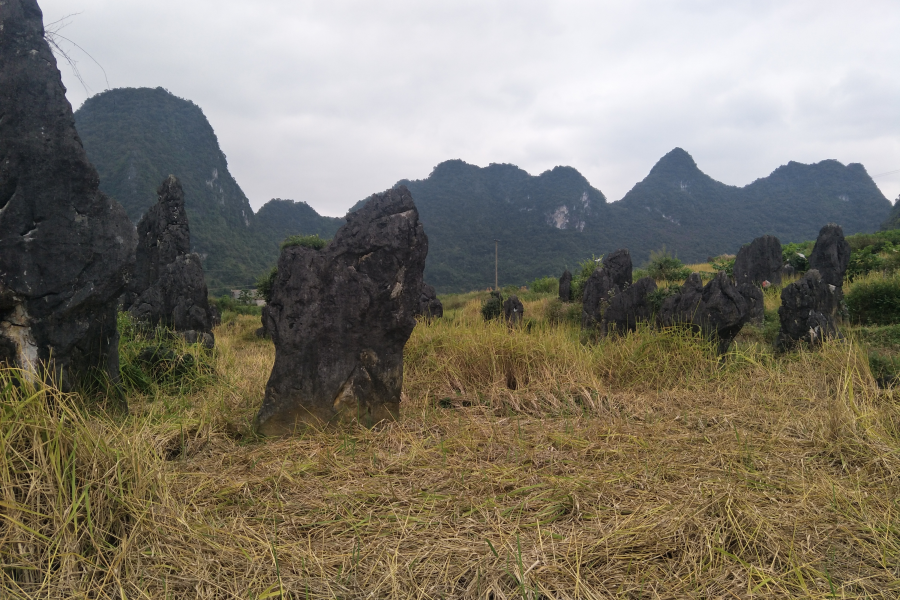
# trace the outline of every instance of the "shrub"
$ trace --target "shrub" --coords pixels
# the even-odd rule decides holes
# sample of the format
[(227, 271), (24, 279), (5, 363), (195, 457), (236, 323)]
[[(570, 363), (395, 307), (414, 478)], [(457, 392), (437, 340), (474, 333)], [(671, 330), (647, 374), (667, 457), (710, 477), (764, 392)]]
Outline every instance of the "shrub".
[(482, 303), (481, 313), (484, 319), (487, 321), (499, 318), (503, 312), (503, 299), (501, 293), (499, 292), (492, 291), (489, 298)]
[(853, 281), (856, 277), (867, 274), (873, 271), (879, 271), (883, 269), (885, 261), (877, 254), (877, 245), (870, 245), (853, 252), (852, 250), (846, 273), (848, 280)]
[(803, 273), (809, 270), (809, 264), (808, 257), (811, 253), (814, 243), (812, 240), (806, 242), (789, 244), (782, 246), (783, 262), (790, 265), (799, 273)]
[(317, 233), (312, 235), (296, 235), (290, 236), (283, 241), (280, 246), (282, 250), (289, 247), (300, 246), (317, 250), (324, 248), (331, 240), (321, 239)]
[(217, 298), (210, 298), (210, 303), (218, 308), (222, 316), (223, 323), (228, 321), (234, 314), (243, 315), (252, 315), (261, 316), (261, 308), (255, 305), (239, 299), (235, 299), (228, 294), (225, 294)]
[(582, 306), (575, 303), (564, 303), (557, 297), (549, 300), (545, 310), (545, 315), (548, 322), (553, 325), (558, 325), (568, 323), (581, 326)]
[(884, 279), (864, 282), (853, 285), (846, 297), (846, 302), (850, 317), (854, 322), (865, 324), (888, 325), (886, 324), (900, 323), (900, 278), (895, 277)]
[(584, 288), (587, 281), (593, 273), (600, 265), (602, 254), (600, 258), (592, 256), (590, 259), (583, 260), (576, 269), (571, 283), (571, 287), (573, 302), (582, 302), (583, 298)]
[(711, 260), (711, 266), (716, 272), (723, 271), (730, 277), (734, 277), (734, 266), (736, 257), (732, 255), (721, 255)]
[(260, 276), (255, 283), (259, 297), (263, 299), (267, 304), (271, 302), (273, 287), (277, 274), (277, 266), (273, 266), (267, 273)]
[(671, 281), (682, 281), (690, 275), (690, 270), (676, 257), (666, 250), (665, 245), (659, 250), (655, 251), (651, 251), (649, 263), (645, 267), (649, 276), (657, 280), (664, 280), (667, 284)]
[(558, 293), (559, 281), (553, 277), (544, 277), (542, 278), (536, 279), (529, 284), (529, 287), (532, 292), (554, 294)]

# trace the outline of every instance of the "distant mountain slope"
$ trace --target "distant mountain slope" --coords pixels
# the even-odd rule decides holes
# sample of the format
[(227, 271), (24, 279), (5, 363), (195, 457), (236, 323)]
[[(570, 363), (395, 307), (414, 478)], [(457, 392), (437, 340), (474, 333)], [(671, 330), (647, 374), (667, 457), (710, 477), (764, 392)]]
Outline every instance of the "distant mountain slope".
[(888, 216), (881, 226), (881, 230), (896, 229), (900, 228), (900, 196), (894, 201), (893, 206)]
[[(793, 162), (744, 187), (727, 186), (703, 173), (688, 153), (678, 147), (659, 160), (646, 177), (617, 202), (610, 202), (573, 167), (558, 167), (535, 176), (510, 164), (492, 164), (483, 168), (457, 160), (443, 161), (425, 179), (400, 181), (411, 189), (430, 241), (425, 278), (441, 292), (485, 288), (494, 282), (494, 240), (500, 240), (500, 284), (522, 284), (536, 277), (559, 274), (585, 258), (627, 246), (638, 265), (663, 244), (688, 263), (726, 252), (736, 252), (741, 245), (762, 234), (775, 234), (784, 242), (813, 240), (824, 223), (838, 222), (847, 234), (877, 230), (892, 208), (860, 164), (843, 165), (831, 159), (810, 166)], [(178, 176), (184, 186), (194, 249), (202, 254), (211, 291), (247, 285), (276, 262), (279, 244), (287, 235), (316, 233), (331, 238), (344, 220), (321, 216), (306, 203), (274, 198), (254, 214), (247, 199), (230, 173), (214, 132), (200, 108), (161, 89), (115, 89), (90, 98), (75, 114), (77, 128), (89, 157), (100, 173), (102, 189), (122, 203), (134, 221), (156, 200), (155, 189), (169, 173)]]
[(539, 276), (556, 275), (586, 257), (603, 254), (620, 247), (629, 248), (637, 265), (646, 261), (651, 251), (664, 245), (688, 263), (726, 252), (736, 252), (742, 244), (767, 233), (777, 235), (784, 243), (814, 239), (824, 223), (839, 222), (847, 234), (878, 229), (891, 207), (860, 164), (843, 165), (830, 159), (810, 166), (793, 162), (744, 187), (727, 186), (703, 173), (686, 151), (678, 148), (665, 155), (621, 201), (611, 203), (574, 168), (560, 166), (534, 177), (515, 166), (493, 164), (483, 169), (455, 159), (439, 164), (426, 179), (397, 182), (410, 187), (431, 243), (425, 278), (441, 291), (479, 288), (494, 284), (494, 239), (500, 239), (500, 282), (520, 284)]
[(229, 287), (248, 285), (277, 259), (278, 244), (287, 234), (336, 231), (335, 219), (321, 217), (304, 204), (278, 200), (272, 202), (281, 209), (270, 209), (266, 215), (278, 212), (278, 218), (256, 218), (247, 198), (228, 170), (227, 160), (220, 148), (214, 131), (199, 107), (160, 88), (124, 88), (107, 91), (88, 99), (75, 114), (76, 126), (89, 158), (100, 174), (101, 189), (121, 203), (135, 223), (156, 200), (156, 188), (170, 173), (178, 177), (184, 189), (192, 236), (192, 249), (202, 255), (210, 289), (218, 293)]

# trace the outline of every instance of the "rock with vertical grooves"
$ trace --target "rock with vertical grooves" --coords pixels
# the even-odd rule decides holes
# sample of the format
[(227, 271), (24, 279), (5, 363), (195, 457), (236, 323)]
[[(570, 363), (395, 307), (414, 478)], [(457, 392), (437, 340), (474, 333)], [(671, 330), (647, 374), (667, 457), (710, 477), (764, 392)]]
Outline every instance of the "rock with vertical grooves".
[(734, 265), (734, 278), (737, 285), (747, 284), (762, 285), (764, 281), (768, 281), (771, 285), (780, 285), (783, 260), (781, 243), (776, 236), (766, 235), (754, 239), (751, 243), (744, 246), (738, 251)]
[(0, 7), (0, 360), (36, 372), (48, 367), (65, 389), (77, 384), (97, 368), (106, 372), (113, 381), (118, 381), (118, 335), (116, 325), (117, 302), (134, 261), (135, 231), (122, 207), (99, 191), (97, 171), (90, 165), (74, 126), (73, 116), (55, 59), (45, 39), (41, 11), (35, 0), (5, 0)]
[(620, 249), (610, 254), (603, 259), (602, 266), (596, 269), (588, 279), (585, 285), (583, 296), (582, 328), (587, 329), (599, 327), (602, 320), (602, 314), (615, 290), (621, 291), (632, 284), (632, 263), (629, 251), (625, 249)]
[(428, 320), (435, 318), (442, 318), (443, 314), (443, 307), (441, 302), (437, 297), (435, 288), (423, 282), (422, 289), (419, 298), (419, 306), (417, 312), (417, 316), (421, 316)]
[(522, 303), (516, 295), (511, 295), (503, 302), (503, 312), (506, 322), (511, 326), (516, 326), (521, 324), (524, 316), (524, 307)]
[(206, 347), (213, 348), (212, 321), (213, 312), (208, 301), (208, 292), (199, 255), (190, 252), (190, 233), (182, 188), (177, 178), (171, 175), (158, 188), (158, 202), (145, 213), (137, 227), (138, 237), (135, 272), (123, 300), (123, 305), (135, 319), (154, 325), (160, 325), (181, 333), (189, 340), (200, 340)]
[(567, 268), (559, 279), (559, 299), (563, 302), (567, 303), (572, 301), (572, 294), (571, 287), (572, 275)]
[(820, 345), (824, 340), (841, 337), (837, 325), (840, 318), (842, 297), (841, 288), (826, 282), (817, 270), (811, 269), (799, 280), (785, 287), (781, 292), (782, 305), (779, 309), (780, 330), (776, 343), (776, 348), (781, 351), (791, 350), (798, 342), (804, 342), (812, 346)]
[(277, 352), (262, 406), (256, 418), (256, 430), (265, 435), (287, 435), (309, 423), (319, 426), (336, 421), (351, 420), (370, 426), (380, 421), (398, 418), (403, 374), (403, 348), (415, 326), (428, 243), (410, 192), (402, 185), (370, 198), (360, 209), (347, 215), (347, 221), (327, 247), (320, 250), (298, 246), (284, 248), (280, 256), (270, 302), (262, 312)]
[(842, 228), (835, 224), (829, 224), (821, 229), (812, 252), (809, 258), (810, 269), (816, 269), (826, 284), (841, 288), (849, 262), (851, 251), (849, 244), (844, 237)]
[(698, 273), (693, 273), (684, 284), (679, 293), (665, 299), (657, 317), (659, 325), (664, 326), (685, 325), (717, 343), (717, 351), (719, 355), (726, 353), (733, 340), (750, 318), (751, 303), (755, 301), (744, 296), (724, 271), (720, 271), (713, 279), (704, 286)]
[(653, 312), (648, 296), (657, 289), (656, 281), (649, 277), (645, 277), (621, 290), (617, 287), (615, 292), (609, 299), (608, 304), (603, 313), (600, 328), (601, 337), (611, 334), (623, 335), (628, 332), (635, 331), (639, 322), (650, 322)]

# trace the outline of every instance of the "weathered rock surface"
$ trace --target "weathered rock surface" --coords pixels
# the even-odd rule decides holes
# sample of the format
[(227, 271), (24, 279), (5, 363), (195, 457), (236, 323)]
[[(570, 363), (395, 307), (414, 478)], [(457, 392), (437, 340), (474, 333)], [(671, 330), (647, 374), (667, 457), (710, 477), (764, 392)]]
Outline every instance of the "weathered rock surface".
[(737, 254), (734, 265), (734, 278), (737, 285), (748, 284), (760, 285), (765, 281), (769, 281), (773, 285), (781, 285), (781, 272), (783, 264), (782, 249), (780, 242), (776, 236), (766, 235), (755, 239), (749, 244), (742, 247)]
[(503, 302), (503, 311), (506, 322), (511, 326), (516, 326), (522, 323), (524, 315), (524, 307), (522, 303), (516, 295), (511, 295)]
[(438, 318), (442, 318), (443, 314), (443, 307), (441, 302), (438, 298), (434, 287), (423, 282), (422, 288), (419, 298), (419, 304), (416, 316), (422, 316), (427, 319)]
[(827, 282), (816, 269), (811, 269), (800, 280), (785, 287), (781, 292), (782, 306), (778, 309), (781, 327), (776, 343), (776, 348), (782, 351), (792, 349), (800, 340), (815, 347), (827, 339), (841, 337), (837, 326), (840, 316), (842, 297), (841, 288)]
[(118, 380), (118, 336), (116, 326), (117, 301), (133, 263), (135, 232), (124, 210), (113, 200), (98, 191), (98, 173), (88, 161), (75, 127), (71, 107), (67, 100), (56, 61), (44, 37), (41, 10), (35, 0), (7, 0), (0, 4), (0, 360), (37, 372), (47, 365), (68, 389), (95, 367), (106, 371), (114, 382)]
[(199, 255), (190, 252), (190, 233), (182, 188), (177, 178), (171, 175), (158, 188), (158, 201), (142, 218), (137, 227), (138, 237), (135, 272), (122, 303), (134, 318), (152, 325), (161, 325), (185, 334), (186, 339), (200, 341), (208, 347), (213, 347), (212, 324), (213, 312), (209, 305), (207, 288)]
[(582, 324), (583, 329), (599, 327), (602, 320), (602, 314), (611, 296), (615, 290), (621, 291), (632, 284), (632, 263), (630, 255), (627, 249), (620, 249), (610, 254), (603, 259), (602, 266), (594, 271), (586, 283), (583, 295)]
[(559, 299), (563, 302), (567, 303), (572, 301), (572, 291), (571, 289), (572, 275), (567, 268), (559, 279)]
[(679, 293), (666, 299), (663, 303), (658, 316), (658, 323), (663, 326), (686, 325), (701, 333), (706, 337), (717, 342), (717, 350), (720, 355), (725, 353), (734, 339), (749, 319), (751, 303), (724, 272), (720, 271), (715, 277), (704, 286), (698, 273), (692, 274), (684, 284)]
[(644, 277), (631, 285), (627, 285), (624, 289), (617, 288), (609, 299), (601, 320), (600, 331), (601, 337), (610, 334), (623, 334), (636, 330), (637, 322), (649, 322), (654, 312), (647, 296), (657, 289), (656, 281), (649, 277)]
[(781, 274), (782, 279), (787, 278), (795, 277), (797, 275), (797, 271), (791, 264), (786, 264), (782, 267)]
[(320, 425), (339, 420), (356, 420), (366, 425), (398, 417), (403, 374), (403, 348), (415, 326), (428, 244), (413, 198), (404, 185), (371, 197), (365, 205), (347, 216), (347, 221), (328, 246), (320, 250), (296, 246), (283, 249), (280, 257), (270, 303), (263, 310), (266, 326), (274, 341), (276, 352), (275, 362), (256, 423), (258, 431), (266, 435), (288, 435), (307, 422)]
[(750, 283), (738, 284), (738, 292), (747, 300), (748, 304), (749, 315), (748, 322), (755, 325), (760, 326), (764, 324), (765, 317), (764, 300), (764, 295), (762, 289), (757, 285)]
[(817, 240), (809, 259), (810, 269), (818, 271), (825, 283), (841, 288), (849, 262), (851, 250), (849, 244), (844, 237), (842, 228), (835, 224), (828, 224), (820, 230)]

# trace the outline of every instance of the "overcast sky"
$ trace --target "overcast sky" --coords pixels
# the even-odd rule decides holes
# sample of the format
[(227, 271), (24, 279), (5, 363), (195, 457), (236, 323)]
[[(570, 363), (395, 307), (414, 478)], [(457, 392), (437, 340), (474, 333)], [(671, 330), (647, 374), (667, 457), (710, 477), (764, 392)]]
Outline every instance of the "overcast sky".
[[(492, 162), (515, 163), (534, 175), (560, 164), (575, 167), (611, 200), (620, 199), (667, 152), (678, 145), (691, 153), (703, 171), (728, 184), (745, 185), (791, 160), (807, 163), (828, 159), (863, 163), (873, 177), (878, 185), (891, 201), (900, 194), (900, 1), (824, 1), (564, 1), (453, 1), (140, 0), (39, 0), (47, 23), (78, 12), (60, 33), (77, 43), (105, 68), (109, 87), (163, 87), (200, 105), (215, 130), (232, 172), (256, 209), (273, 196), (306, 201), (323, 214), (342, 215), (351, 204), (404, 178), (425, 178), (436, 164), (455, 157), (484, 167)], [(66, 64), (60, 64), (73, 108), (108, 86), (101, 70), (76, 48), (71, 50), (89, 90), (85, 91)]]

